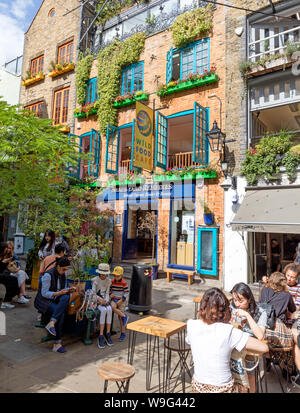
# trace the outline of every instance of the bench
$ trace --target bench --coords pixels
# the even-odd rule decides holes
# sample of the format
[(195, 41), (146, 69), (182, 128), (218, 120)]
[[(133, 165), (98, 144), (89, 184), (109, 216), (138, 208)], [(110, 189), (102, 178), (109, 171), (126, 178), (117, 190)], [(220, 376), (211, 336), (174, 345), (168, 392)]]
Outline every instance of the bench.
[(172, 280), (172, 274), (180, 274), (187, 276), (188, 282), (189, 285), (193, 284), (194, 280), (195, 271), (184, 270), (172, 269), (167, 269), (167, 278), (168, 282), (171, 282)]

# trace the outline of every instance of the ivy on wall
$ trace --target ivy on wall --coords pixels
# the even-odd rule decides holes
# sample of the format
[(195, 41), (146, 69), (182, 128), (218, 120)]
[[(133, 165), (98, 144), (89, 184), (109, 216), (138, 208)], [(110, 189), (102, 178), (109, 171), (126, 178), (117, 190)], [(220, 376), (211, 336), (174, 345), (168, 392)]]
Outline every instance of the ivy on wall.
[(178, 16), (173, 24), (170, 29), (172, 32), (173, 41), (176, 48), (181, 48), (194, 41), (199, 37), (205, 35), (212, 29), (213, 25), (212, 21), (213, 15), (213, 8), (212, 4), (211, 4), (204, 8), (199, 8), (193, 11), (184, 13), (184, 14)]
[(94, 58), (94, 56), (89, 53), (89, 51), (88, 50), (86, 56), (83, 56), (82, 52), (80, 52), (78, 62), (76, 66), (76, 79), (77, 97), (78, 103), (82, 106), (85, 104), (86, 88), (88, 82), (90, 78), (90, 74), (92, 65)]
[(124, 42), (116, 39), (108, 46), (104, 49), (99, 51), (98, 58), (98, 97), (99, 101), (98, 118), (101, 132), (106, 134), (107, 124), (113, 125), (117, 125), (117, 116), (118, 110), (112, 106), (116, 98), (120, 93), (120, 88), (122, 68), (128, 65), (138, 62), (142, 51), (143, 51), (146, 37), (146, 33), (136, 33)]

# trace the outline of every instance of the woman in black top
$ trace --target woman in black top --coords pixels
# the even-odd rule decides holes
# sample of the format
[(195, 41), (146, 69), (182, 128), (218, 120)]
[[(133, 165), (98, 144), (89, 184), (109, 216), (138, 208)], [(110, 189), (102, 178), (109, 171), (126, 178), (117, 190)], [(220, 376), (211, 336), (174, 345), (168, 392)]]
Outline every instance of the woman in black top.
[(15, 307), (11, 304), (12, 298), (17, 295), (19, 295), (19, 291), (18, 282), (17, 278), (10, 276), (10, 273), (7, 267), (11, 259), (5, 258), (7, 250), (7, 243), (3, 241), (0, 245), (0, 284), (3, 284), (6, 288), (6, 294), (3, 302), (0, 309), (10, 309)]
[[(271, 352), (273, 348), (280, 348), (295, 347), (292, 331), (286, 326), (287, 318), (287, 314), (296, 311), (296, 307), (291, 294), (288, 291), (286, 278), (281, 272), (273, 272), (268, 281), (268, 287), (263, 287), (261, 291), (260, 302), (270, 304), (272, 305), (276, 316), (276, 321), (274, 329), (266, 329), (265, 335)], [(290, 374), (294, 371), (294, 357), (290, 357), (290, 353), (285, 353), (279, 354), (278, 352), (274, 352), (274, 356), (278, 358), (278, 362), (285, 368), (284, 364), (287, 362), (287, 366)], [(297, 360), (297, 366), (300, 361)], [(282, 358), (286, 358), (286, 361)]]

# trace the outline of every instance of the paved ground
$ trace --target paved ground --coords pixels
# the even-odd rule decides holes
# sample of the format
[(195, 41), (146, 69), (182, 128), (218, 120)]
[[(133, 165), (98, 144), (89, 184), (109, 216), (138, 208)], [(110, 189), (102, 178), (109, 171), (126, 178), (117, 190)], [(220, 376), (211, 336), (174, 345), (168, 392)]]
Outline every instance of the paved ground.
[[(93, 344), (86, 347), (80, 339), (68, 337), (63, 341), (68, 351), (65, 355), (53, 353), (51, 342), (41, 343), (40, 339), (45, 335), (46, 330), (34, 327), (36, 320), (36, 311), (33, 306), (34, 292), (29, 292), (33, 297), (29, 306), (16, 305), (14, 310), (5, 310), (7, 326), (7, 336), (0, 336), (0, 393), (9, 393), (13, 392), (22, 393), (86, 393), (103, 391), (103, 381), (97, 374), (97, 366), (106, 361), (118, 361), (127, 362), (127, 342), (118, 342), (119, 334), (113, 336), (114, 346), (103, 349), (97, 347), (96, 338), (93, 338)], [(190, 287), (185, 280), (175, 280), (170, 284), (164, 279), (153, 280), (152, 310), (148, 315), (156, 315), (175, 320), (186, 321), (194, 316), (194, 309), (193, 298), (199, 295), (204, 289), (198, 281)], [(145, 386), (145, 356), (146, 346), (145, 335), (138, 334), (134, 365), (136, 369), (136, 374), (131, 381), (129, 392), (140, 393), (146, 393)], [(268, 374), (269, 392), (275, 393), (281, 391), (278, 382), (273, 370)], [(129, 313), (131, 322), (140, 319), (140, 315), (133, 313)], [(108, 388), (108, 392), (115, 393), (117, 389), (113, 383)], [(153, 384), (157, 384), (157, 377), (154, 373)], [(190, 392), (190, 385), (188, 384), (185, 392)], [(181, 392), (181, 387), (177, 386), (176, 391)], [(151, 392), (157, 391), (153, 388)]]

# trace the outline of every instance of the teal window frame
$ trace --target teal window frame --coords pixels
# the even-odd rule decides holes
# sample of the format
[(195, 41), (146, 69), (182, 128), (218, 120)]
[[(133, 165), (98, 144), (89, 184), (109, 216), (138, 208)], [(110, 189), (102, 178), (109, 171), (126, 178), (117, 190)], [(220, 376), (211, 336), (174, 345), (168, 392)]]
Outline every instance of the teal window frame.
[(90, 104), (95, 102), (98, 98), (98, 80), (96, 76), (88, 81), (86, 89), (86, 93), (85, 104)]
[[(79, 154), (82, 154), (82, 149), (83, 139), (89, 138), (89, 142), (88, 175), (98, 178), (99, 174), (100, 151), (101, 141), (101, 137), (100, 132), (95, 130), (96, 129), (91, 129), (90, 132), (85, 133), (80, 135), (69, 134), (69, 139), (79, 139)], [(78, 179), (81, 179), (80, 174), (80, 166), (81, 161), (79, 156), (78, 159), (77, 170), (75, 174), (68, 173), (69, 175)]]
[[(203, 75), (205, 73), (205, 69), (210, 70), (210, 38), (208, 37), (189, 44), (183, 48), (177, 49), (171, 48), (167, 54), (167, 62), (166, 79), (166, 83), (168, 83), (172, 80), (173, 72), (173, 55), (179, 52), (180, 56), (180, 78), (174, 80), (182, 80), (187, 78), (190, 73), (194, 74), (198, 73)], [(205, 58), (204, 53), (206, 46), (207, 52), (207, 64), (202, 64), (198, 65), (198, 61), (203, 62)], [(191, 65), (193, 69), (188, 69)], [(198, 49), (202, 44), (202, 48)], [(187, 61), (184, 60), (187, 58)]]
[[(144, 61), (142, 61), (128, 66), (122, 69), (121, 95), (126, 95), (129, 93), (135, 93), (143, 90), (144, 82)], [(135, 82), (136, 78), (138, 80), (138, 84), (139, 84), (139, 80), (141, 80), (141, 86), (136, 89), (135, 88)], [(130, 81), (128, 82), (128, 77), (130, 73)], [(130, 83), (129, 87), (127, 83)]]
[[(205, 275), (216, 276), (218, 276), (218, 240), (219, 228), (217, 227), (198, 227), (197, 232), (197, 273)], [(202, 268), (201, 263), (201, 251), (202, 247), (201, 238), (201, 233), (203, 232), (212, 232), (212, 269), (210, 270)]]

